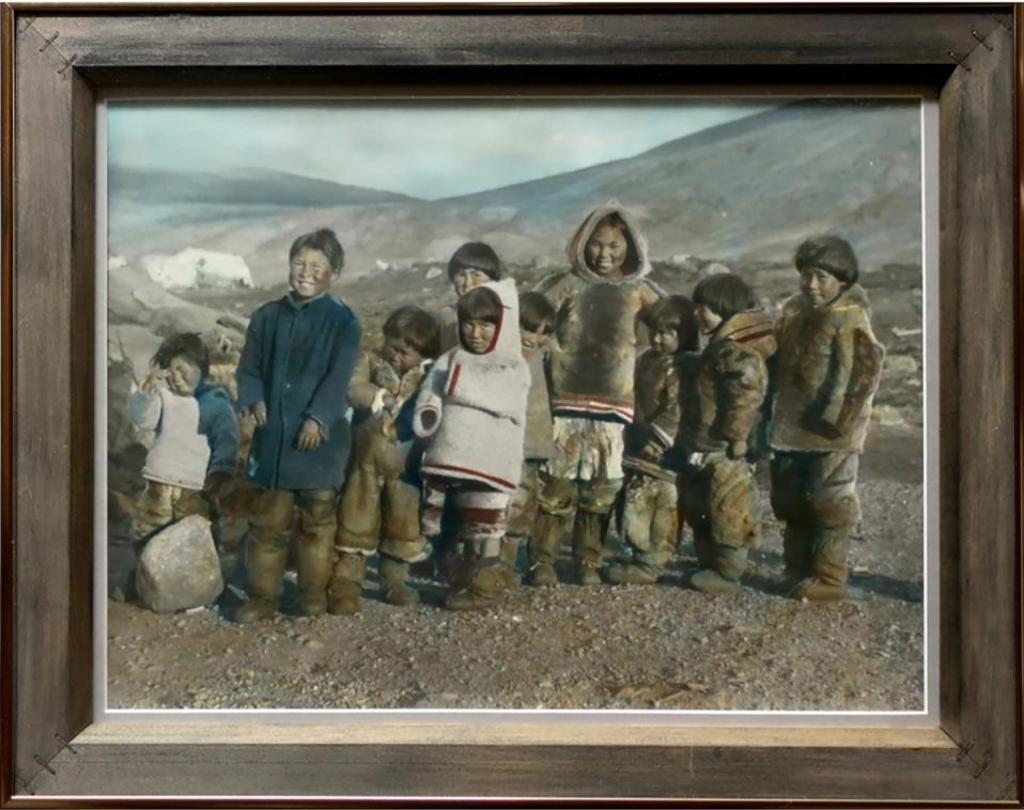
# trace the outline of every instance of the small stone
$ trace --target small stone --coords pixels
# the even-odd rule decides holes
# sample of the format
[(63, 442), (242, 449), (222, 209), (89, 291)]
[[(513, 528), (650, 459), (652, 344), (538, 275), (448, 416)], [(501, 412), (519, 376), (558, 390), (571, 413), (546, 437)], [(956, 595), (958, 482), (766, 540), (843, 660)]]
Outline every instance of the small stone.
[(322, 649), (326, 646), (324, 643), (318, 640), (314, 639), (306, 639), (304, 644), (308, 649), (317, 650)]

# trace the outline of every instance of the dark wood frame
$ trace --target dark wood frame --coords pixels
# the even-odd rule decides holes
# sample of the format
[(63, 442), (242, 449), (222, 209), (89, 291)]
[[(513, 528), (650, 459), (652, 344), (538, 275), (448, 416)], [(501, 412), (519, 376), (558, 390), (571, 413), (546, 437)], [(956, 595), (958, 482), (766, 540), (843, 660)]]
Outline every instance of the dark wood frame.
[[(1, 800), (6, 807), (52, 804), (55, 796), (300, 796), (341, 797), (482, 796), (615, 800), (835, 801), (1020, 803), (1021, 726), (1020, 373), (1014, 361), (1021, 319), (1018, 128), (1023, 12), (1010, 6), (808, 7), (450, 8), (191, 8), (44, 6), (3, 6), (3, 333), (2, 744)], [(517, 722), (477, 726), (401, 723), (351, 727), (92, 724), (92, 642), (94, 222), (94, 100), (106, 87), (176, 87), (199, 93), (212, 83), (235, 90), (448, 84), (553, 87), (552, 72), (564, 89), (611, 82), (637, 87), (661, 83), (924, 84), (937, 90), (940, 106), (941, 213), (940, 346), (941, 722), (935, 728), (681, 728)], [(229, 799), (176, 800), (163, 806), (231, 804)], [(104, 798), (103, 805), (139, 806), (139, 799)]]

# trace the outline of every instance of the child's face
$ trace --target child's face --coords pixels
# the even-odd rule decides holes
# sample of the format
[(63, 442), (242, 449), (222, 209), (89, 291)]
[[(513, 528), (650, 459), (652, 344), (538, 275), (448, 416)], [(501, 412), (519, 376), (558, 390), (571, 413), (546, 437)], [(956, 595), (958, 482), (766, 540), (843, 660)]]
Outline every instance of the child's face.
[(451, 279), (454, 290), (459, 297), (464, 295), (472, 289), (490, 281), (490, 278), (486, 272), (472, 267), (466, 267), (458, 270), (454, 272)]
[(382, 355), (387, 363), (399, 373), (405, 373), (420, 364), (424, 358), (418, 351), (405, 341), (398, 338), (386, 337), (382, 351)]
[(657, 352), (668, 355), (675, 354), (679, 348), (679, 338), (677, 330), (672, 328), (662, 330), (653, 332), (651, 336), (651, 344)]
[(308, 300), (317, 297), (322, 294), (329, 288), (333, 278), (333, 273), (327, 256), (322, 252), (313, 248), (303, 248), (290, 260), (289, 281), (294, 297), (299, 300)]
[(532, 357), (532, 355), (546, 346), (549, 340), (549, 334), (545, 331), (537, 332), (528, 330), (521, 326), (520, 329), (522, 354), (526, 358)]
[(482, 320), (472, 319), (460, 322), (460, 332), (463, 344), (468, 351), (475, 354), (483, 354), (487, 352), (493, 341), (497, 327), (495, 324)]
[(703, 304), (695, 306), (695, 316), (698, 322), (699, 327), (704, 334), (709, 334), (715, 331), (721, 325), (723, 318)]
[(591, 270), (603, 277), (613, 277), (622, 275), (622, 267), (628, 251), (628, 241), (624, 232), (620, 227), (603, 224), (597, 227), (586, 244), (585, 251), (587, 263)]
[(800, 271), (800, 290), (814, 308), (820, 308), (831, 302), (840, 293), (842, 285), (838, 278), (823, 269), (810, 267)]
[(175, 393), (185, 396), (193, 394), (201, 380), (201, 370), (185, 356), (179, 355), (172, 358), (167, 368), (166, 380), (169, 388)]

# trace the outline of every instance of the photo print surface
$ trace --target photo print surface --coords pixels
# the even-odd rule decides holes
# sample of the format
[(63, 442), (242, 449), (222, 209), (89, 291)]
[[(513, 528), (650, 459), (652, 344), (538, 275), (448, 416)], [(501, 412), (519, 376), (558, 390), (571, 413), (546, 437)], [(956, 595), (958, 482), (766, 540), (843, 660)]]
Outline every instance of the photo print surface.
[(765, 97), (751, 99), (108, 102), (106, 115), (107, 259), (107, 708), (118, 709), (574, 709), (915, 712), (925, 709), (924, 355), (921, 100)]

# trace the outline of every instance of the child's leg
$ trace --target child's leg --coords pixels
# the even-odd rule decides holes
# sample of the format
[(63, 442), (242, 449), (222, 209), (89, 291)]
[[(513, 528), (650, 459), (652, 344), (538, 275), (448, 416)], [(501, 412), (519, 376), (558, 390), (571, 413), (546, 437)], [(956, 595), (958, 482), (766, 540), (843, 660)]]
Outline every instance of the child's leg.
[(256, 621), (272, 616), (279, 608), (283, 585), (282, 578), (287, 558), (288, 534), (292, 521), (294, 500), (294, 494), (288, 490), (262, 490), (257, 497), (249, 531), (246, 555), (246, 564), (248, 580), (247, 589), (250, 599), (237, 611), (236, 620), (241, 623)]
[(593, 478), (580, 482), (579, 503), (573, 527), (573, 553), (577, 582), (583, 585), (595, 585), (601, 582), (599, 574), (603, 559), (604, 543), (611, 511), (622, 485), (622, 479)]
[(859, 454), (851, 452), (837, 452), (817, 455), (812, 466), (810, 491), (811, 511), (815, 523), (810, 565), (810, 576), (796, 585), (789, 594), (795, 598), (806, 598), (813, 601), (839, 600), (845, 597), (848, 572), (847, 561), (850, 536), (860, 518), (859, 500), (856, 493), (856, 481), (859, 464)]
[(539, 472), (538, 516), (528, 542), (528, 556), (530, 565), (529, 584), (536, 586), (554, 585), (557, 581), (555, 565), (567, 523), (575, 513), (578, 496), (577, 482), (571, 479), (556, 477), (543, 470)]
[(478, 609), (491, 604), (505, 587), (500, 568), (500, 553), (507, 526), (506, 521), (509, 495), (472, 484), (459, 485), (454, 494), (459, 520), (459, 538), (462, 547), (463, 563), (462, 581), (453, 583), (445, 599), (445, 607), (454, 610)]
[(295, 500), (299, 513), (300, 529), (297, 548), (298, 554), (297, 564), (298, 584), (300, 595), (300, 611), (303, 615), (312, 616), (323, 614), (327, 608), (327, 587), (332, 575), (335, 560), (334, 543), (337, 525), (336, 517), (337, 493), (334, 489), (297, 490)]
[(147, 480), (145, 484), (145, 488), (136, 504), (132, 519), (131, 528), (133, 539), (137, 544), (156, 531), (170, 524), (174, 519), (174, 512), (173, 501), (175, 486)]
[(334, 541), (337, 559), (333, 567), (328, 590), (328, 612), (337, 615), (351, 615), (361, 610), (361, 595), (368, 557), (377, 551), (381, 526), (381, 481), (379, 467), (379, 447), (373, 432), (366, 424), (355, 432), (353, 451), (353, 463), (342, 490), (337, 511), (337, 526)]
[(690, 581), (693, 586), (700, 590), (719, 593), (731, 592), (736, 589), (746, 565), (748, 548), (756, 542), (758, 534), (757, 507), (757, 492), (752, 466), (745, 461), (728, 459), (724, 455), (709, 461), (711, 475), (708, 505), (714, 546), (713, 559), (710, 566), (694, 574)]
[(202, 491), (176, 487), (172, 496), (173, 518), (175, 522), (191, 515), (198, 515), (209, 518), (210, 514), (210, 505), (203, 496)]
[(407, 584), (409, 564), (426, 559), (431, 551), (420, 529), (419, 512), (420, 490), (401, 477), (405, 462), (396, 445), (385, 470), (384, 497), (382, 506), (384, 528), (380, 546), (379, 569), (381, 587), (386, 601), (399, 606), (409, 606), (417, 604), (419, 600), (418, 592)]
[(786, 577), (792, 581), (798, 581), (810, 576), (812, 549), (814, 537), (814, 523), (809, 488), (815, 453), (787, 453), (777, 452), (770, 465), (770, 498), (773, 512), (778, 520), (783, 522), (783, 554)]
[(611, 582), (654, 584), (661, 575), (674, 550), (679, 531), (678, 496), (675, 482), (635, 472), (626, 482), (623, 520), (626, 540), (633, 554), (631, 560), (609, 565), (606, 575)]
[(502, 549), (502, 571), (507, 587), (516, 587), (519, 583), (517, 568), (518, 552), (522, 539), (530, 537), (537, 519), (538, 512), (539, 464), (533, 461), (523, 461), (520, 482), (509, 503), (507, 532)]
[(693, 533), (696, 558), (700, 568), (710, 568), (714, 557), (714, 548), (709, 510), (707, 506), (710, 501), (710, 483), (711, 477), (708, 471), (689, 467), (680, 475), (678, 490), (682, 516), (686, 523), (690, 525)]

